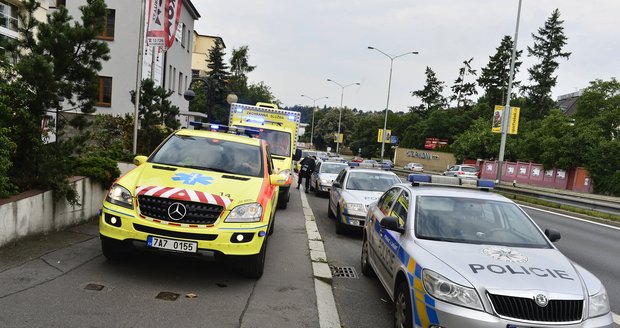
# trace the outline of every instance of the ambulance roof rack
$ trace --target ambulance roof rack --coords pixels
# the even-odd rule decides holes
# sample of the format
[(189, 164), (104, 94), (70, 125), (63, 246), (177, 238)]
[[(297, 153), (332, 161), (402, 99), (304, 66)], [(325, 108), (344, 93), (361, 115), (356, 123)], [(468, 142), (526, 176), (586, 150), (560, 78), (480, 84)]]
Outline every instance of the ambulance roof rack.
[(495, 182), (491, 180), (479, 179), (470, 179), (455, 177), (440, 176), (436, 175), (420, 174), (409, 174), (407, 180), (412, 183), (412, 186), (428, 185), (429, 186), (451, 186), (477, 188), (481, 190), (488, 191), (491, 189), (495, 188)]

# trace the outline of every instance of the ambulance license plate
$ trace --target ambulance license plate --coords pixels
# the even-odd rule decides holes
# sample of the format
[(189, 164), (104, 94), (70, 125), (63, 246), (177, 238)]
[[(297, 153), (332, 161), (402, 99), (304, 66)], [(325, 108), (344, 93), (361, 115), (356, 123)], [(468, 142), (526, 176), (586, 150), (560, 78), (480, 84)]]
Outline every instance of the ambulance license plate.
[(147, 236), (147, 246), (150, 247), (158, 248), (176, 251), (182, 252), (197, 253), (197, 243), (195, 242), (183, 241), (152, 236)]

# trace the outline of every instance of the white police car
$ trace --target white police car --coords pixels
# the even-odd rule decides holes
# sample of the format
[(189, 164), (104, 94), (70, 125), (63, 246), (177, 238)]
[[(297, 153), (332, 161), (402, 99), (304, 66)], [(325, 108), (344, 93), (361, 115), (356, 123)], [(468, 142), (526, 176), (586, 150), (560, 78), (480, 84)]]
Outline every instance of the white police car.
[(310, 189), (314, 190), (317, 196), (329, 192), (332, 186), (333, 181), (337, 178), (337, 176), (343, 169), (347, 169), (348, 165), (346, 163), (326, 161), (318, 161), (315, 169), (311, 176), (310, 181)]
[(369, 205), (377, 200), (384, 192), (397, 183), (401, 182), (400, 178), (392, 172), (383, 171), (374, 169), (346, 169), (341, 171), (332, 185), (330, 192), (328, 206), (328, 216), (335, 219), (336, 233), (341, 234), (347, 225), (359, 227), (363, 226), (365, 221)]
[(474, 189), (450, 186), (444, 184), (469, 185), (487, 190), (494, 187), (494, 182), (486, 180), (469, 180), (450, 177), (410, 174), (408, 180), (413, 184), (398, 184), (389, 189), (369, 209), (364, 231), (361, 261), (362, 270), (365, 275), (376, 274), (395, 304), (395, 327), (504, 327), (508, 328), (531, 327), (612, 327), (612, 317), (605, 287), (595, 276), (567, 258), (554, 247), (552, 242), (560, 238), (560, 233), (552, 230), (542, 231), (520, 207), (501, 195)]

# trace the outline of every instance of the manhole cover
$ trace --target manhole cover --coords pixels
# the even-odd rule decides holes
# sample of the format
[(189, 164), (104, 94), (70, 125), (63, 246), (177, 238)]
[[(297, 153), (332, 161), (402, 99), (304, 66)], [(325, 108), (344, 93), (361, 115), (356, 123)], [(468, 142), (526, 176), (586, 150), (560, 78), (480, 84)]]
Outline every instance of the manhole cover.
[(88, 283), (84, 288), (85, 290), (100, 291), (104, 288), (104, 285), (96, 284), (92, 283)]
[(175, 301), (179, 298), (180, 294), (169, 292), (161, 292), (155, 297), (158, 299), (160, 299), (170, 301)]
[(354, 268), (355, 267), (348, 266), (344, 266), (342, 267), (330, 265), (330, 268), (332, 276), (336, 278), (358, 278), (358, 276)]

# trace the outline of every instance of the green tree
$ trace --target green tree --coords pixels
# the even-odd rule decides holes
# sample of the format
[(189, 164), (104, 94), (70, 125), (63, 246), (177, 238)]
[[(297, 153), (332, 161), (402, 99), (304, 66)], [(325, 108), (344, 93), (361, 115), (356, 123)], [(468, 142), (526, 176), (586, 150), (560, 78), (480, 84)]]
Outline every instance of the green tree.
[(255, 104), (258, 102), (263, 102), (279, 104), (280, 103), (273, 94), (270, 87), (262, 81), (258, 83), (252, 83), (248, 86), (248, 90), (245, 96), (244, 103), (251, 104)]
[(216, 39), (214, 45), (209, 52), (209, 62), (207, 66), (210, 70), (207, 74), (208, 83), (206, 85), (206, 112), (212, 121), (227, 122), (228, 118), (228, 105), (226, 101), (226, 98), (228, 94), (228, 81), (230, 76), (229, 67), (224, 61), (224, 46), (220, 39)]
[(571, 53), (562, 50), (566, 44), (567, 37), (564, 35), (563, 20), (560, 20), (560, 13), (558, 9), (555, 9), (545, 23), (543, 28), (538, 28), (538, 34), (532, 34), (534, 41), (533, 47), (528, 47), (528, 56), (535, 56), (539, 61), (528, 70), (532, 84), (525, 87), (527, 101), (527, 105), (521, 113), (525, 118), (534, 119), (541, 119), (548, 114), (550, 110), (554, 107), (555, 103), (550, 97), (552, 88), (556, 85), (557, 80), (557, 76), (554, 75), (559, 66), (559, 58), (569, 59)]
[(590, 121), (601, 128), (605, 139), (609, 140), (620, 139), (620, 83), (615, 77), (608, 81), (598, 80), (591, 82), (589, 87), (585, 89), (577, 104), (577, 110), (573, 117), (577, 120), (583, 120)]
[(435, 73), (428, 65), (425, 72), (426, 78), (426, 85), (420, 90), (412, 91), (412, 96), (420, 98), (423, 104), (417, 107), (413, 107), (410, 109), (418, 111), (424, 115), (429, 115), (433, 110), (445, 108), (447, 102), (445, 98), (442, 94), (444, 87), (444, 82), (438, 80)]
[[(351, 134), (351, 141), (349, 145), (354, 154), (358, 155), (358, 150), (361, 149), (361, 156), (367, 158), (376, 157), (380, 156), (381, 143), (377, 142), (378, 138), (378, 130), (383, 129), (384, 117), (384, 113), (380, 112), (371, 112), (369, 113), (363, 113), (358, 116), (354, 124)], [(391, 145), (386, 143), (386, 149)]]
[(467, 77), (470, 76), (474, 77), (477, 75), (476, 70), (471, 69), (471, 62), (473, 61), (473, 57), (468, 60), (464, 60), (463, 63), (464, 66), (459, 69), (459, 74), (452, 87), (451, 88), (453, 94), (450, 98), (451, 101), (456, 101), (456, 108), (470, 109), (474, 102), (469, 98), (478, 94), (475, 82), (466, 82)]
[[(153, 79), (146, 79), (141, 82), (139, 111), (138, 113), (142, 128), (138, 131), (141, 144), (137, 144), (139, 149), (138, 153), (147, 154), (151, 153), (163, 140), (169, 134), (181, 126), (175, 117), (179, 114), (179, 108), (171, 103), (168, 98), (174, 93), (160, 86), (155, 87)], [(135, 105), (135, 91), (130, 91), (131, 100)]]
[[(80, 7), (82, 15), (81, 21), (74, 21), (64, 6), (60, 7), (49, 15), (47, 22), (40, 22), (34, 18), (34, 12), (40, 8), (40, 4), (34, 0), (22, 1), (23, 9), (18, 30), (21, 37), (5, 41), (2, 46), (11, 52), (20, 54), (19, 60), (11, 69), (12, 78), (1, 82), (8, 97), (1, 99), (5, 106), (14, 109), (11, 120), (4, 122), (14, 128), (10, 138), (17, 146), (18, 151), (14, 152), (10, 162), (15, 164), (9, 171), (9, 178), (22, 190), (34, 188), (53, 189), (56, 197), (64, 197), (74, 205), (77, 201), (77, 194), (67, 181), (74, 167), (73, 159), (76, 153), (76, 145), (74, 141), (61, 139), (51, 145), (44, 145), (41, 136), (41, 122), (47, 111), (51, 109), (59, 108), (58, 97), (64, 97), (69, 105), (86, 113), (92, 113), (98, 94), (98, 73), (104, 61), (109, 59), (108, 44), (95, 38), (102, 33), (105, 24), (106, 6), (104, 0), (89, 0), (86, 5)], [(84, 120), (77, 119), (69, 123), (84, 129)]]
[(249, 50), (248, 46), (242, 46), (236, 49), (233, 49), (230, 60), (230, 66), (232, 75), (229, 80), (229, 89), (238, 95), (239, 99), (242, 99), (247, 92), (247, 83), (248, 79), (247, 74), (253, 71), (257, 67), (249, 65)]
[[(505, 104), (505, 99), (507, 92), (513, 43), (511, 36), (504, 36), (494, 55), (489, 57), (489, 61), (486, 67), (482, 68), (480, 76), (477, 80), (478, 83), (483, 89), (490, 105), (501, 105)], [(520, 81), (515, 80), (516, 75), (522, 62), (518, 60), (523, 51), (516, 51), (515, 58), (515, 64), (513, 72), (513, 90), (517, 90), (520, 84)]]
[[(469, 129), (457, 137), (451, 146), (454, 155), (459, 162), (466, 158), (472, 159), (483, 158), (493, 158), (498, 154), (500, 143), (499, 134), (493, 133), (491, 131), (491, 123), (489, 119), (483, 118), (479, 118), (473, 122)], [(506, 151), (510, 151), (511, 147), (506, 147)], [(510, 142), (508, 139), (507, 144)]]
[[(325, 147), (330, 146), (335, 152), (336, 146), (336, 136), (338, 129), (339, 115), (340, 109), (332, 109), (326, 113), (324, 117), (317, 122), (315, 116), (315, 128), (314, 135), (317, 140), (317, 144), (325, 145)], [(343, 142), (339, 145), (341, 146), (349, 144), (352, 140), (352, 134), (354, 130), (356, 117), (352, 110), (346, 107), (342, 109), (340, 134), (343, 134)]]

